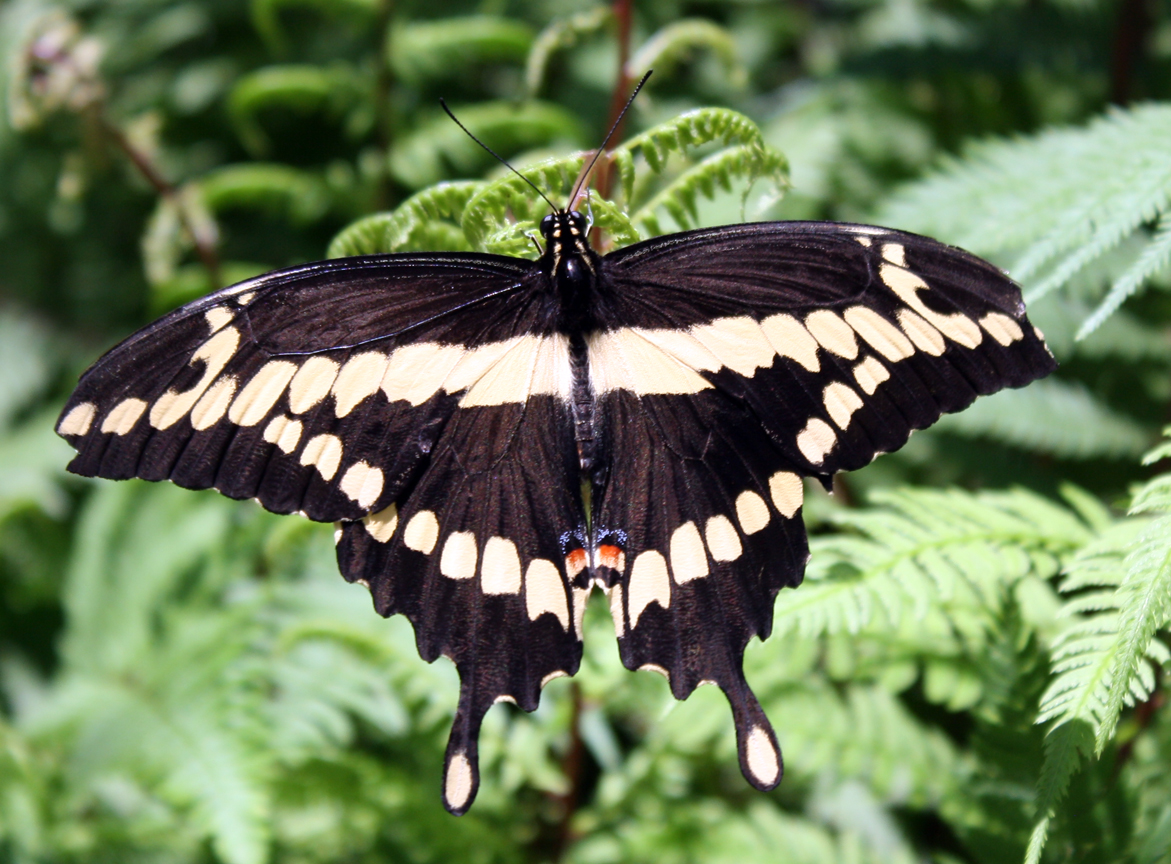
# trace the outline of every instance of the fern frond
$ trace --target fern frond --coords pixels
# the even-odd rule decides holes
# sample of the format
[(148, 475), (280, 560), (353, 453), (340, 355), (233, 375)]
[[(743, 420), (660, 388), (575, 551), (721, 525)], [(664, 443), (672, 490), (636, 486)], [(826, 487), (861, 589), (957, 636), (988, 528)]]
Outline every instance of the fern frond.
[(490, 15), (474, 15), (461, 17), (448, 17), (433, 21), (412, 21), (394, 28), (386, 46), (387, 57), (397, 75), (406, 82), (416, 83), (422, 80), (446, 75), (479, 63), (519, 61), (529, 53), (534, 37), (530, 27), (514, 19)]
[(227, 104), (229, 115), (245, 148), (254, 155), (266, 154), (271, 144), (257, 117), (263, 110), (279, 107), (303, 113), (324, 109), (330, 114), (339, 115), (358, 100), (362, 89), (355, 72), (347, 66), (337, 65), (326, 67), (307, 64), (291, 64), (263, 67), (240, 77), (230, 91)]
[(706, 49), (712, 52), (719, 61), (732, 87), (738, 89), (744, 87), (747, 81), (747, 72), (740, 60), (739, 51), (731, 32), (705, 19), (685, 19), (668, 24), (652, 35), (630, 58), (626, 67), (627, 75), (635, 80), (651, 68), (663, 75), (668, 75), (677, 64), (691, 56), (698, 49)]
[[(559, 144), (575, 144), (584, 140), (584, 128), (576, 115), (556, 104), (534, 101), (518, 104), (500, 101), (483, 103), (454, 109), (461, 122), (476, 136), (502, 155), (522, 150)], [(480, 147), (444, 114), (438, 114), (398, 141), (390, 151), (389, 164), (393, 176), (408, 189), (419, 189), (444, 180), (449, 167), (462, 174), (474, 173), (488, 158)]]
[[(1082, 129), (1051, 130), (1029, 138), (986, 143), (970, 149), (963, 159), (951, 162), (937, 175), (914, 185), (883, 210), (881, 220), (938, 236), (985, 255), (1017, 255), (1014, 276), (1033, 282), (1025, 298), (1032, 301), (1069, 281), (1074, 275), (1133, 236), (1146, 236), (1144, 226), (1162, 218), (1171, 208), (1171, 167), (1165, 157), (1165, 142), (1171, 134), (1171, 105), (1151, 104), (1128, 110), (1116, 109)], [(1165, 267), (1168, 253), (1163, 229), (1122, 278), (1116, 280), (1106, 301), (1082, 329), (1085, 336), (1147, 278)], [(1046, 266), (1051, 269), (1045, 278), (1035, 279)]]
[(568, 17), (556, 19), (542, 30), (533, 42), (526, 61), (525, 84), (529, 98), (535, 98), (539, 91), (551, 58), (558, 52), (574, 47), (585, 37), (596, 34), (614, 18), (609, 6), (597, 6)]
[(855, 532), (812, 539), (813, 556), (801, 591), (777, 598), (776, 626), (779, 631), (796, 630), (805, 636), (858, 631), (872, 623), (892, 631), (907, 611), (921, 617), (943, 603), (960, 603), (995, 610), (1005, 589), (1033, 572), (1048, 578), (1063, 559), (1090, 539), (1090, 529), (1067, 509), (1027, 490), (975, 493), (908, 489), (874, 495), (877, 507), (831, 514), (832, 521)]
[(1131, 296), (1148, 280), (1167, 269), (1171, 261), (1171, 215), (1164, 213), (1160, 220), (1157, 232), (1132, 266), (1114, 282), (1094, 313), (1087, 317), (1078, 332), (1077, 339), (1085, 338), (1098, 328)]
[(250, 11), (254, 26), (271, 48), (282, 55), (287, 48), (287, 40), (279, 19), (282, 11), (294, 9), (311, 9), (327, 18), (356, 20), (365, 23), (376, 20), (380, 7), (380, 0), (251, 0)]
[(1034, 825), (1026, 849), (1025, 864), (1039, 864), (1042, 852), (1047, 841), (1049, 828), (1057, 806), (1066, 793), (1071, 779), (1081, 767), (1082, 761), (1094, 751), (1094, 737), (1090, 725), (1081, 719), (1059, 725), (1044, 740), (1044, 754), (1040, 779), (1038, 783), (1036, 810), (1040, 817)]
[(214, 212), (235, 208), (252, 209), (286, 217), (296, 224), (309, 224), (321, 217), (328, 209), (330, 202), (327, 188), (320, 178), (308, 172), (279, 163), (249, 163), (227, 165), (208, 172), (198, 182), (198, 188), (207, 207)]
[(767, 178), (781, 191), (788, 186), (788, 162), (782, 154), (771, 148), (754, 145), (741, 145), (718, 151), (678, 176), (629, 218), (632, 223), (645, 229), (642, 233), (652, 236), (664, 233), (656, 212), (661, 209), (666, 211), (681, 228), (692, 228), (698, 221), (698, 200), (701, 195), (710, 199), (715, 195), (717, 188), (732, 191), (734, 178), (745, 178), (750, 185), (762, 177)]
[(760, 130), (752, 120), (736, 111), (722, 108), (703, 108), (687, 112), (645, 131), (612, 150), (610, 157), (621, 178), (624, 197), (629, 201), (633, 197), (636, 172), (634, 160), (636, 155), (641, 155), (649, 167), (658, 174), (663, 171), (671, 154), (685, 155), (687, 149), (719, 141), (726, 146), (739, 145), (754, 145), (762, 148), (766, 147)]
[[(534, 228), (547, 207), (523, 179), (510, 173), (484, 186), (466, 205), (461, 224), (473, 248), (484, 249), (488, 237), (506, 226), (510, 217), (519, 225), (527, 222), (526, 231)], [(585, 154), (577, 154), (567, 157), (551, 159), (521, 167), (518, 172), (555, 202), (568, 193), (585, 163)]]
[(1060, 361), (1074, 356), (1097, 360), (1116, 359), (1132, 362), (1147, 360), (1162, 362), (1171, 361), (1171, 344), (1162, 329), (1147, 323), (1124, 310), (1116, 311), (1089, 335), (1081, 335), (1080, 330), (1093, 311), (1093, 307), (1083, 299), (1063, 294), (1052, 294), (1028, 308), (1030, 320), (1043, 331), (1047, 345)]
[(472, 248), (459, 225), (465, 207), (470, 199), (487, 184), (480, 181), (456, 181), (438, 184), (413, 195), (392, 212), (372, 214), (356, 221), (341, 231), (331, 242), (326, 254), (327, 258), (406, 251), (468, 251)]
[(933, 429), (962, 435), (988, 437), (1014, 446), (1067, 458), (1133, 457), (1149, 446), (1151, 434), (1137, 423), (1102, 404), (1081, 384), (1051, 378), (1035, 382), (1028, 388), (1007, 390), (979, 399), (965, 411), (942, 418)]

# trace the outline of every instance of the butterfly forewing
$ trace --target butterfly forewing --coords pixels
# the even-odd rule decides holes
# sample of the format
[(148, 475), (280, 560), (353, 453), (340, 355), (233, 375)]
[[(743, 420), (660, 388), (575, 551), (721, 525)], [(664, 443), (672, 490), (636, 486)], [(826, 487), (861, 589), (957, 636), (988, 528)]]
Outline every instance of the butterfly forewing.
[(667, 394), (704, 399), (716, 390), (744, 401), (758, 421), (803, 474), (828, 474), (864, 466), (877, 454), (899, 448), (913, 430), (928, 427), (944, 413), (962, 410), (978, 395), (1028, 383), (1054, 369), (1052, 356), (1025, 317), (1019, 289), (995, 267), (965, 252), (917, 235), (869, 226), (828, 223), (761, 223), (695, 231), (658, 238), (612, 253), (602, 261), (612, 290), (607, 298), (608, 328), (594, 339), (602, 387), (624, 387), (639, 395)]

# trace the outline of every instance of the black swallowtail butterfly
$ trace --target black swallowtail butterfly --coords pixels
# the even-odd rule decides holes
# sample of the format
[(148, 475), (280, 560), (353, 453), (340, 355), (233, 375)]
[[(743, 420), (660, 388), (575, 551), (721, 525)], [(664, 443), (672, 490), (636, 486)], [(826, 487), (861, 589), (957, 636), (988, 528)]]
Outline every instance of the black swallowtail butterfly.
[(754, 787), (771, 790), (783, 774), (777, 738), (742, 673), (742, 655), (751, 637), (768, 638), (777, 590), (800, 583), (808, 556), (801, 480), (858, 468), (905, 443), (910, 434), (1000, 388), (1024, 386), (1056, 367), (1040, 333), (1029, 324), (1018, 287), (991, 264), (922, 236), (863, 225), (810, 222), (744, 224), (665, 235), (600, 256), (588, 245), (586, 219), (576, 211), (556, 211), (540, 224), (546, 247), (537, 261), (483, 254), (393, 254), (332, 260), (281, 270), (227, 288), (173, 312), (115, 347), (83, 375), (56, 428), (79, 451), (69, 470), (85, 476), (161, 480), (255, 500), (269, 510), (335, 523), (341, 574), (368, 587), (380, 615), (405, 614), (414, 626), (421, 658), (450, 657), (461, 675), (460, 699), (446, 754), (443, 801), (452, 813), (465, 813), (478, 789), (477, 739), (483, 715), (498, 700), (533, 711), (548, 680), (576, 673), (582, 654), (582, 617), (592, 587), (607, 592), (624, 665), (664, 673), (679, 700), (705, 682), (720, 686), (732, 706), (742, 772)]

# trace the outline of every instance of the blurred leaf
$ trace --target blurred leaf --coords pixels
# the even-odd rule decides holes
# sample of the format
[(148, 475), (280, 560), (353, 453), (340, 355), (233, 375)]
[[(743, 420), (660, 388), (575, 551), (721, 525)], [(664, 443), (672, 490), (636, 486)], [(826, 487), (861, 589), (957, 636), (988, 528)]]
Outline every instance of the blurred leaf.
[(447, 77), (470, 67), (490, 62), (517, 62), (525, 58), (533, 41), (533, 31), (526, 25), (512, 19), (486, 15), (451, 17), (436, 21), (403, 23), (392, 31), (386, 48), (389, 60), (396, 74), (408, 82)]

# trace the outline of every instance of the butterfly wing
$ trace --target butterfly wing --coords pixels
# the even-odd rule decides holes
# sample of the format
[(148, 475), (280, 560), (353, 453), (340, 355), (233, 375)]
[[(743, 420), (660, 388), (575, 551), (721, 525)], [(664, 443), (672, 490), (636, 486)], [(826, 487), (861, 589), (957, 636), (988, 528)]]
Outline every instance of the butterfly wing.
[(825, 223), (762, 223), (674, 234), (622, 249), (603, 258), (604, 328), (589, 339), (590, 369), (609, 443), (610, 470), (594, 497), (594, 563), (609, 591), (624, 663), (631, 669), (649, 665), (667, 673), (675, 696), (683, 698), (700, 683), (713, 682), (726, 692), (732, 705), (744, 775), (758, 788), (770, 788), (780, 779), (780, 756), (772, 731), (744, 680), (740, 659), (751, 636), (768, 637), (776, 591), (801, 581), (808, 551), (801, 515), (802, 477), (858, 468), (905, 443), (910, 433), (970, 404), (976, 396), (1043, 377), (1056, 365), (1037, 331), (1027, 322), (1018, 287), (990, 264), (933, 240), (887, 229)]
[(341, 259), (273, 273), (222, 291), (179, 310), (114, 348), (84, 375), (57, 428), (79, 451), (70, 469), (89, 476), (170, 479), (189, 488), (213, 487), (234, 498), (253, 497), (274, 512), (300, 511), (318, 521), (338, 521), (338, 558), (344, 577), (368, 585), (380, 614), (405, 613), (415, 626), (419, 652), (428, 662), (443, 654), (453, 660), (461, 676), (461, 696), (448, 753), (443, 799), (453, 813), (467, 810), (479, 785), (475, 743), (483, 714), (496, 700), (510, 699), (531, 712), (547, 679), (576, 672), (582, 651), (566, 566), (567, 555), (583, 558), (584, 523), (567, 395), (571, 377), (567, 338), (553, 332), (545, 277), (529, 262), (493, 256), (435, 255)]

